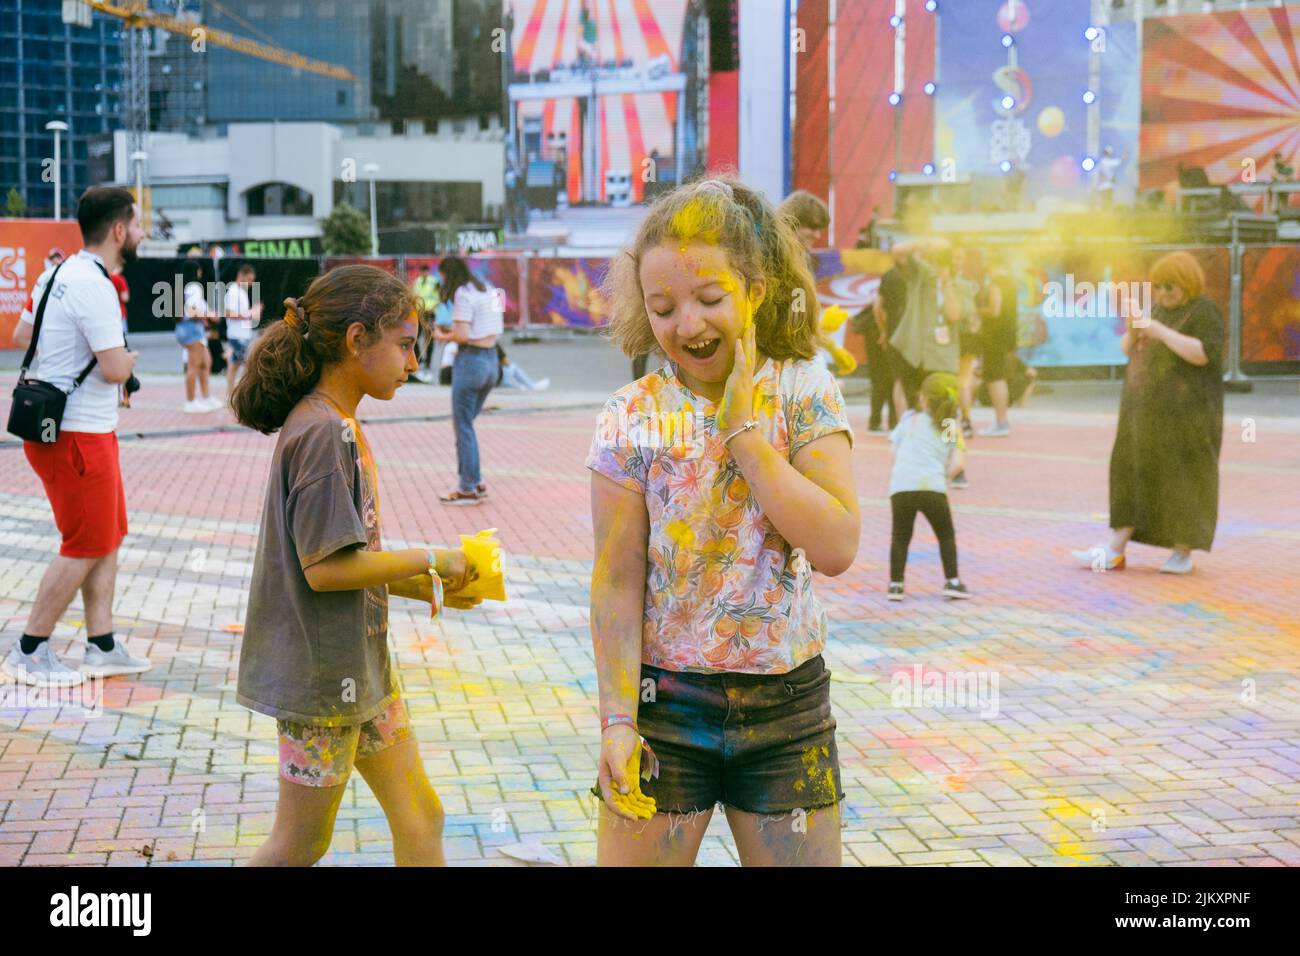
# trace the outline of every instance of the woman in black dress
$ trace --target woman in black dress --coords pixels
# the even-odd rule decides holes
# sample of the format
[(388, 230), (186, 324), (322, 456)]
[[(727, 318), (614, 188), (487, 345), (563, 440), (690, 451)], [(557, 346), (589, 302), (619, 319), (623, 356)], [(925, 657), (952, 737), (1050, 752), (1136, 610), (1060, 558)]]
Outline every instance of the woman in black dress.
[(1192, 571), (1191, 549), (1211, 550), (1217, 522), (1219, 481), (1218, 465), (1223, 428), (1223, 324), (1216, 306), (1202, 295), (1204, 276), (1196, 260), (1187, 252), (1175, 252), (1156, 261), (1151, 270), (1154, 309), (1148, 326), (1137, 316), (1131, 318), (1121, 346), (1130, 359), (1122, 394), (1117, 432), (1110, 463), (1110, 524), (1113, 531), (1109, 544), (1073, 554), (1084, 566), (1113, 569), (1124, 567), (1124, 549), (1129, 541), (1169, 548), (1173, 551), (1160, 571), (1184, 574)]

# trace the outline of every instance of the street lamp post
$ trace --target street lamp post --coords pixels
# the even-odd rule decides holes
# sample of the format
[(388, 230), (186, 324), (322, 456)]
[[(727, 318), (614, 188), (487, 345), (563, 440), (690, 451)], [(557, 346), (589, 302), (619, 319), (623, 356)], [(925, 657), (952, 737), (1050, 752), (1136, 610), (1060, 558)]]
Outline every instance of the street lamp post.
[(148, 153), (144, 151), (135, 151), (130, 154), (129, 158), (134, 167), (136, 188), (136, 200), (143, 208), (143, 181), (144, 167), (148, 157)]
[(379, 253), (377, 226), (376, 193), (376, 176), (379, 170), (379, 166), (373, 162), (363, 165), (363, 172), (369, 177), (369, 191), (371, 250), (371, 257), (377, 257)]
[(54, 168), (53, 172), (54, 194), (54, 219), (59, 220), (61, 216), (61, 134), (68, 131), (69, 127), (67, 123), (58, 120), (49, 122), (45, 126), (46, 130), (54, 133)]

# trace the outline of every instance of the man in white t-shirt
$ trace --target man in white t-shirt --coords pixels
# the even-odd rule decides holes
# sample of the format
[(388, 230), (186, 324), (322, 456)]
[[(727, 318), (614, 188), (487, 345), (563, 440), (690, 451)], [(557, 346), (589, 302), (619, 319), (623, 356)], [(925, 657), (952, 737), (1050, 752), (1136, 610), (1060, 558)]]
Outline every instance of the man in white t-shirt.
[[(83, 195), (76, 209), (85, 248), (58, 267), (41, 274), (33, 292), (33, 313), (24, 314), (14, 334), (15, 343), (26, 349), (36, 333), (36, 362), (30, 376), (70, 392), (56, 440), (24, 442), (25, 455), (43, 484), (62, 540), (60, 550), (42, 577), (34, 605), (21, 638), (15, 642), (0, 667), (15, 680), (39, 686), (75, 686), (84, 678), (140, 673), (151, 668), (148, 660), (130, 656), (123, 640), (115, 640), (111, 626), (118, 548), (128, 529), (115, 430), (118, 418), (118, 386), (130, 379), (137, 355), (125, 349), (119, 298), (109, 275), (134, 257), (143, 233), (132, 194), (118, 187), (93, 187)], [(50, 649), (48, 637), (79, 590), (83, 597), (88, 642), (80, 672), (61, 662)], [(35, 314), (41, 313), (41, 329), (34, 330)], [(80, 386), (76, 379), (94, 362)]]
[(226, 289), (224, 301), (228, 348), (227, 365), (227, 396), (232, 395), (239, 369), (243, 366), (253, 337), (253, 327), (261, 319), (262, 302), (253, 303), (250, 292), (255, 290), (256, 270), (249, 264), (244, 262), (238, 269), (235, 282)]

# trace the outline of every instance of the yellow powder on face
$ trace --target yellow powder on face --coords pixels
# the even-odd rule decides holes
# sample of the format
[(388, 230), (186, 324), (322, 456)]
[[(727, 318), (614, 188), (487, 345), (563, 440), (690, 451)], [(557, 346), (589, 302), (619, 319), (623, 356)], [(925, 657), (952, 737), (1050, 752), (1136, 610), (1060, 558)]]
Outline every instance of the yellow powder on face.
[[(708, 279), (716, 283), (728, 294), (733, 294), (737, 291), (738, 286), (733, 276), (729, 272), (710, 269), (702, 267), (697, 267), (694, 274), (698, 277)], [(697, 265), (694, 261), (690, 265)]]

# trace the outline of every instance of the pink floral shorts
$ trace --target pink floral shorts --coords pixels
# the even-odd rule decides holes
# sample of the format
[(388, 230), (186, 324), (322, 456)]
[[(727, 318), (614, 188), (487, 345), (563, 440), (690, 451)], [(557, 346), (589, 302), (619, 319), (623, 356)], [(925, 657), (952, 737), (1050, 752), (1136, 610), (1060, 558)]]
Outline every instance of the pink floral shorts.
[(311, 787), (331, 787), (346, 783), (356, 762), (412, 738), (413, 734), (405, 701), (398, 696), (384, 712), (367, 722), (359, 725), (332, 727), (317, 727), (278, 720), (280, 776), (287, 781)]

